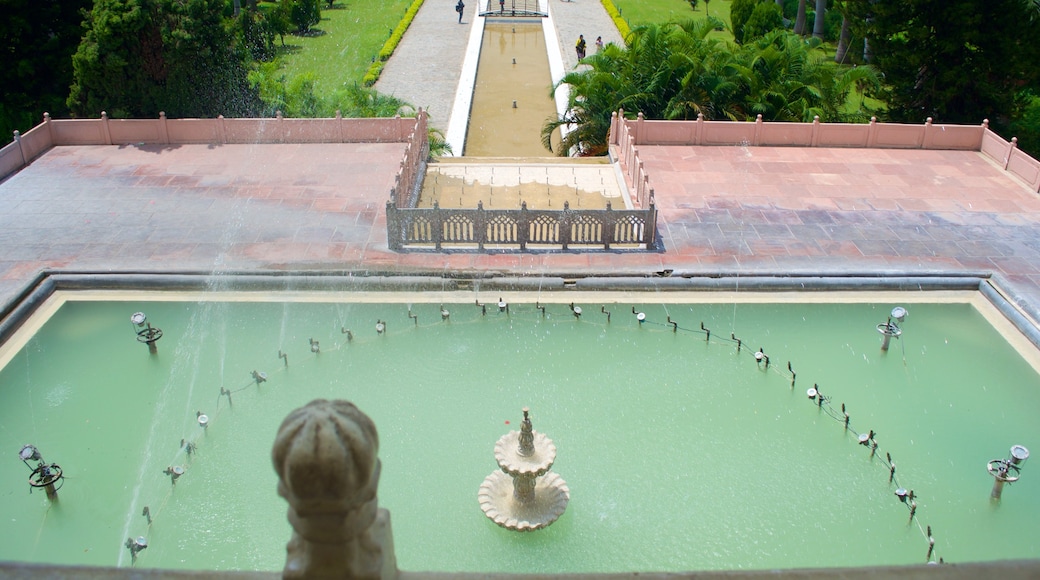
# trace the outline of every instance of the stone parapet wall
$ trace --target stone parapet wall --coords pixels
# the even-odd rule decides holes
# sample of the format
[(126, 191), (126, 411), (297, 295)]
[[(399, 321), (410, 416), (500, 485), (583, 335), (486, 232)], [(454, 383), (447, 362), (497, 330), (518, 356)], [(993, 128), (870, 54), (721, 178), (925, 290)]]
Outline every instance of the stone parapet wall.
[(421, 141), (425, 144), (426, 132), (425, 114), (421, 110), (418, 118), (343, 118), (297, 119), (283, 118), (280, 113), (273, 118), (169, 119), (163, 114), (157, 119), (110, 119), (104, 112), (99, 119), (52, 119), (46, 114), (42, 123), (23, 135), (15, 134), (15, 141), (0, 150), (0, 180), (20, 169), (53, 146), (152, 144), (172, 145), (185, 144), (332, 143), (389, 143)]
[(912, 149), (979, 151), (1003, 166), (1005, 170), (1024, 182), (1034, 191), (1040, 191), (1040, 163), (1017, 148), (1017, 138), (1007, 142), (990, 130), (986, 120), (979, 126), (934, 124), (930, 118), (922, 125), (880, 123), (873, 119), (869, 124), (821, 123), (818, 118), (811, 123), (764, 122), (760, 116), (753, 122), (705, 121), (701, 115), (696, 121), (668, 121), (646, 120), (640, 113), (635, 120), (624, 119), (624, 110), (613, 116), (609, 139), (610, 151), (620, 164), (629, 186), (637, 191), (642, 187), (641, 164), (638, 153), (639, 145), (670, 146), (698, 146), (803, 147)]

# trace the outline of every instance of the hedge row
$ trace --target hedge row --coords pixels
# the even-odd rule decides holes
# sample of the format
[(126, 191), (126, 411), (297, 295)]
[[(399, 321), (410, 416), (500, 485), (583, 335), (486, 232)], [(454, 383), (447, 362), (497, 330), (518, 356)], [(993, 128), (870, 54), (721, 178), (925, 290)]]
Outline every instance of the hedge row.
[(378, 79), (384, 67), (384, 63), (389, 59), (398, 45), (419, 10), (423, 4), (424, 0), (413, 0), (413, 1), (398, 24), (389, 37), (368, 69), (362, 80), (364, 86), (369, 87), (373, 85)]
[(613, 21), (619, 32), (624, 43), (627, 43), (631, 30), (627, 22), (622, 17), (619, 11), (612, 0), (600, 0), (603, 6)]

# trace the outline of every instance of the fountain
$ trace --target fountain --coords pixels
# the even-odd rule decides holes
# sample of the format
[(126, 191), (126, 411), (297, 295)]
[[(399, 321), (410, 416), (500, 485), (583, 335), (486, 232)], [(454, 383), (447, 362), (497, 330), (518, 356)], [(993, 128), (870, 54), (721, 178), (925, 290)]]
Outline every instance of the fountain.
[(524, 407), (521, 431), (511, 431), (499, 439), (493, 450), (500, 469), (490, 474), (480, 487), (478, 497), (481, 508), (487, 517), (503, 528), (518, 531), (531, 531), (545, 528), (557, 520), (565, 510), (570, 498), (568, 486), (559, 475), (550, 471), (556, 457), (556, 446), (545, 434), (533, 431), (528, 408)]
[[(57, 500), (57, 490), (61, 487), (63, 480), (63, 473), (60, 465), (47, 463), (43, 458), (38, 449), (32, 445), (24, 445), (19, 453), (19, 457), (31, 471), (29, 482), (31, 488), (43, 488), (50, 500)], [(38, 462), (35, 468), (29, 464), (29, 460)]]
[[(1, 373), (0, 444), (16, 453), (28, 441), (57, 459), (76, 485), (62, 488), (60, 507), (38, 492), (8, 503), (0, 559), (77, 564), (207, 570), (282, 570), (290, 528), (270, 464), (271, 432), (288, 413), (311, 399), (349, 398), (377, 422), (383, 466), (378, 504), (394, 513), (396, 559), (404, 570), (544, 573), (758, 569), (909, 564), (942, 558), (958, 562), (1029, 557), (1037, 533), (1035, 479), (1021, 477), (1003, 504), (992, 509), (979, 487), (980, 467), (1012, 442), (1029, 447), (1040, 431), (1032, 415), (1040, 403), (1040, 379), (972, 305), (911, 303), (916, 318), (905, 364), (879, 352), (875, 324), (905, 295), (863, 304), (734, 304), (732, 296), (696, 303), (685, 293), (642, 295), (565, 291), (528, 294), (498, 289), (414, 294), (301, 296), (287, 302), (210, 302), (188, 295), (179, 302), (147, 302), (149, 318), (163, 321), (165, 356), (145, 357), (125, 334), (125, 312), (139, 310), (132, 301), (69, 300), (17, 350)], [(473, 493), (489, 473), (489, 448), (511, 429), (528, 430), (496, 410), (526, 407), (567, 427), (539, 424), (564, 452), (550, 465), (575, 493), (566, 515), (537, 533), (515, 534), (491, 524), (475, 509)], [(705, 466), (731, 466), (734, 448), (755, 458), (756, 477), (734, 487)], [(29, 474), (16, 469), (0, 472), (2, 488), (22, 490)], [(503, 471), (506, 498), (513, 500), (516, 483)], [(531, 446), (541, 450), (539, 433), (531, 427)], [(309, 337), (321, 343), (320, 356), (310, 351)], [(741, 544), (752, 533), (761, 549)], [(431, 533), (431, 520), (451, 533)], [(519, 450), (519, 432), (505, 449)]]

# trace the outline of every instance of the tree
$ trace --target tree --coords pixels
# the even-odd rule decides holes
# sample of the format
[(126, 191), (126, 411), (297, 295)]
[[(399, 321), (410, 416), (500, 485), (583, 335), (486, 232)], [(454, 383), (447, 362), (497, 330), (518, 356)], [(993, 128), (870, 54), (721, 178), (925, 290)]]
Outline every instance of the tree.
[(239, 44), (233, 41), (222, 15), (224, 0), (96, 0), (85, 24), (86, 32), (73, 58), (74, 81), (67, 102), (73, 113), (83, 116), (97, 116), (103, 109), (114, 117), (155, 117), (162, 110), (172, 117), (212, 117), (219, 114), (245, 116), (252, 114), (259, 103), (256, 94), (248, 86), (245, 64), (246, 55)]
[(743, 29), (747, 21), (751, 16), (759, 0), (733, 0), (730, 9), (731, 13), (730, 18), (734, 40), (738, 43), (742, 42), (744, 35)]
[(320, 22), (321, 18), (319, 0), (281, 0), (281, 3), (288, 6), (288, 12), (290, 20), (296, 27), (297, 32), (305, 34), (309, 32), (311, 27)]
[(816, 0), (813, 31), (813, 37), (820, 40), (824, 40), (826, 27), (825, 22), (827, 0)]
[(764, 2), (759, 2), (755, 7), (750, 17), (744, 25), (742, 42), (746, 44), (752, 40), (761, 37), (774, 30), (783, 27), (783, 20), (781, 8), (774, 3)]
[(796, 19), (793, 31), (796, 35), (804, 36), (806, 32), (806, 0), (798, 0)]
[(79, 43), (82, 32), (82, 10), (89, 9), (91, 0), (3, 0), (3, 16), (0, 20), (0, 93), (0, 145), (7, 144), (14, 130), (26, 131), (42, 120), (44, 111), (56, 116), (66, 116), (68, 111), (65, 101), (73, 76), (71, 57)]
[[(585, 59), (590, 69), (571, 72), (559, 82), (571, 86), (567, 114), (548, 119), (542, 130), (542, 140), (547, 149), (563, 156), (573, 151), (585, 156), (604, 152), (611, 114), (623, 107), (629, 116), (641, 111), (647, 119), (691, 119), (703, 114), (707, 120), (752, 120), (761, 113), (764, 120), (811, 121), (816, 115), (825, 121), (854, 121), (866, 118), (864, 112), (845, 112), (848, 95), (858, 84), (875, 85), (878, 79), (873, 67), (839, 67), (829, 60), (815, 40), (809, 41), (777, 29), (736, 49), (707, 36), (718, 23), (710, 20), (643, 26), (634, 30), (625, 49), (614, 45)], [(572, 128), (557, 146), (552, 143), (554, 130)], [(775, 11), (775, 5), (767, 0), (764, 4)]]
[(977, 124), (985, 117), (1004, 124), (1016, 114), (1015, 97), (1022, 89), (1039, 86), (1040, 68), (1035, 64), (1040, 56), (1040, 43), (1036, 42), (1040, 29), (1040, 19), (1034, 18), (1035, 8), (1025, 0), (905, 0), (895, 3), (866, 0), (847, 0), (846, 4), (855, 36), (869, 39), (874, 62), (886, 80), (879, 97), (888, 105), (887, 117), (893, 121), (919, 123), (929, 116), (940, 122)]

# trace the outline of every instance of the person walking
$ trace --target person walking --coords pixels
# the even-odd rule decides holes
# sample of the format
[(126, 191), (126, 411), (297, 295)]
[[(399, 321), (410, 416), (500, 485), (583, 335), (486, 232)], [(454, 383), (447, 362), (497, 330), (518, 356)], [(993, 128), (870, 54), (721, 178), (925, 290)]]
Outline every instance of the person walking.
[(586, 52), (586, 42), (583, 35), (579, 35), (579, 38), (575, 46), (578, 60), (585, 58)]
[(596, 38), (595, 45), (597, 54), (598, 53), (603, 49), (604, 45), (601, 35)]
[(458, 14), (458, 23), (462, 23), (463, 12), (465, 7), (463, 0), (458, 0), (457, 4), (455, 5), (455, 9)]

